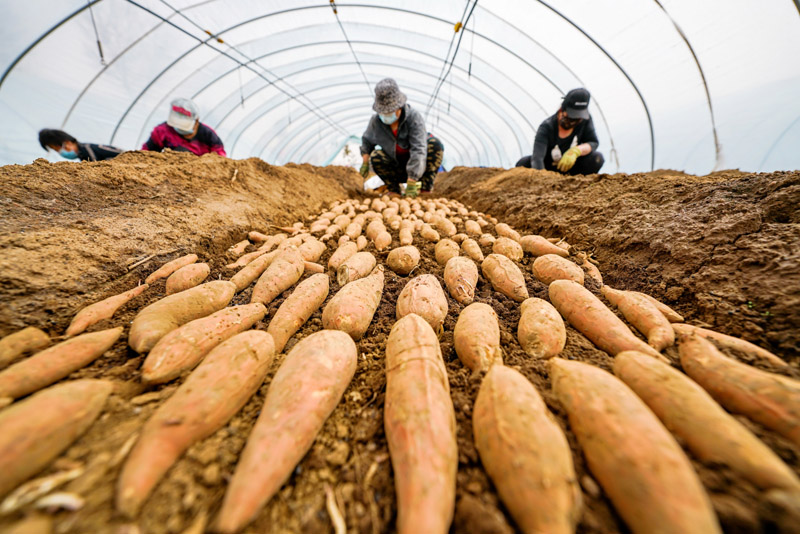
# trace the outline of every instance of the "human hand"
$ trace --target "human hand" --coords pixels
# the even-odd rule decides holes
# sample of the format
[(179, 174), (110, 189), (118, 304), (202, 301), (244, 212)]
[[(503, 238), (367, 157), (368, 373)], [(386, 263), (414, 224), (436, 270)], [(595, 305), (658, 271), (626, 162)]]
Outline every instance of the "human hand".
[(360, 173), (365, 180), (368, 177), (370, 164), (368, 159), (365, 159), (360, 169)]
[(577, 158), (581, 156), (581, 150), (576, 146), (569, 149), (564, 153), (560, 159), (557, 164), (557, 169), (561, 172), (567, 172), (573, 167), (576, 162)]
[(420, 182), (408, 179), (405, 190), (405, 196), (413, 198), (418, 196), (420, 191), (420, 186), (421, 186)]

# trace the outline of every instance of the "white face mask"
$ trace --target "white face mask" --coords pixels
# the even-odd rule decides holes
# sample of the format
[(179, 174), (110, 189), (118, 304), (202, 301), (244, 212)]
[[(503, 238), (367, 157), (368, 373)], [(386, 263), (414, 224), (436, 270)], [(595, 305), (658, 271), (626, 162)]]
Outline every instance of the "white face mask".
[(395, 113), (390, 113), (392, 114), (379, 114), (379, 117), (381, 121), (385, 124), (390, 125), (396, 121), (397, 117)]

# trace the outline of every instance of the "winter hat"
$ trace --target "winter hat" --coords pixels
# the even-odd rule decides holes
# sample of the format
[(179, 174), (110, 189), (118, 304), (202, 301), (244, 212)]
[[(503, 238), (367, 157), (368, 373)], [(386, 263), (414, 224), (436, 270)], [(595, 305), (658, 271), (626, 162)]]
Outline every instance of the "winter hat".
[(378, 113), (387, 114), (395, 111), (404, 106), (407, 100), (406, 95), (401, 92), (395, 80), (391, 78), (387, 78), (378, 82), (375, 87), (375, 100), (373, 106), (373, 110)]
[(183, 98), (178, 98), (171, 101), (170, 112), (167, 121), (168, 125), (178, 130), (187, 131), (192, 131), (194, 127), (195, 122), (198, 118), (199, 114), (197, 107), (191, 100)]

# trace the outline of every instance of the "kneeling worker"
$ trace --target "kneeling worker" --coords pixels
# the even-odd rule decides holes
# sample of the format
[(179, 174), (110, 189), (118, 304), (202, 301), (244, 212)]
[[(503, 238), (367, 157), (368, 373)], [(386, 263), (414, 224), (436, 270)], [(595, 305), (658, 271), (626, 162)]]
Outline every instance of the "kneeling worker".
[(432, 191), (435, 176), (442, 162), (444, 147), (437, 138), (427, 135), (423, 117), (407, 103), (406, 95), (401, 92), (395, 80), (387, 77), (376, 85), (373, 109), (376, 113), (371, 119), (362, 137), (361, 151), (363, 158), (361, 173), (366, 179), (371, 161), (374, 172), (386, 183), (388, 191), (400, 194), (400, 183), (406, 183), (406, 195), (411, 196)]
[(72, 160), (79, 159), (82, 161), (100, 161), (113, 158), (123, 152), (124, 150), (111, 146), (87, 143), (79, 143), (75, 138), (63, 131), (54, 129), (41, 129), (38, 134), (40, 145), (46, 150), (51, 149), (60, 154), (63, 158)]
[(596, 151), (598, 140), (588, 108), (591, 93), (585, 89), (579, 88), (570, 91), (566, 94), (557, 113), (542, 122), (536, 133), (533, 150), (533, 155), (524, 157), (517, 162), (516, 166), (550, 170), (572, 175), (585, 175), (597, 173), (605, 162), (602, 154)]
[(208, 153), (215, 153), (226, 157), (223, 143), (214, 130), (205, 124), (200, 123), (198, 109), (192, 101), (188, 99), (179, 98), (172, 101), (169, 114), (166, 122), (160, 124), (154, 128), (147, 142), (142, 146), (141, 150), (150, 151), (161, 151), (166, 148), (177, 151), (185, 151), (200, 155)]

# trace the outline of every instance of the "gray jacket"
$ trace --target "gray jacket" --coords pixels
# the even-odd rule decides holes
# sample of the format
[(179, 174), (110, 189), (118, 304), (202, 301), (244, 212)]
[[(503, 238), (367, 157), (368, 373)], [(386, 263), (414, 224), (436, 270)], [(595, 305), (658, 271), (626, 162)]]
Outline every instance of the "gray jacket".
[(425, 171), (427, 155), (427, 133), (422, 115), (406, 103), (401, 113), (397, 138), (393, 134), (390, 126), (383, 123), (377, 114), (373, 115), (362, 137), (361, 154), (370, 154), (378, 144), (390, 158), (396, 160), (395, 143), (410, 150), (410, 155), (406, 170), (409, 178), (419, 179)]

